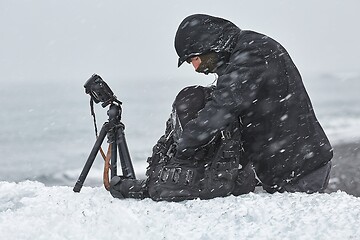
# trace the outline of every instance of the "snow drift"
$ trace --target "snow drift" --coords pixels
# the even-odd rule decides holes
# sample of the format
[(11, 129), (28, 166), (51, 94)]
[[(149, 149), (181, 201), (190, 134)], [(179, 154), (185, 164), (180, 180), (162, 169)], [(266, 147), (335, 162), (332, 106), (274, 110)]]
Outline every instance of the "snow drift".
[(207, 200), (194, 200), (177, 203), (155, 202), (149, 199), (141, 200), (130, 199), (124, 200), (114, 199), (101, 187), (84, 187), (80, 193), (74, 193), (71, 187), (48, 187), (38, 182), (26, 181), (18, 183), (0, 182), (0, 239), (70, 239), (74, 240), (97, 239), (225, 239), (357, 239), (360, 235), (358, 224), (360, 219), (360, 199), (342, 192), (323, 194), (286, 193), (282, 194), (252, 193), (237, 197), (232, 196)]

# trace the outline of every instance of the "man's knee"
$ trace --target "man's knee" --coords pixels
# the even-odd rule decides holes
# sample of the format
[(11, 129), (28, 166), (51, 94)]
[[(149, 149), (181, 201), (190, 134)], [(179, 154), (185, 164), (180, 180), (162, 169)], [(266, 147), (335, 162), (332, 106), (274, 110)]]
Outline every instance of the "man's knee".
[(189, 86), (180, 91), (178, 95), (176, 97), (173, 106), (178, 116), (182, 126), (183, 126), (189, 121), (196, 117), (198, 112), (202, 109), (203, 109), (206, 103), (207, 96), (209, 89), (201, 86)]

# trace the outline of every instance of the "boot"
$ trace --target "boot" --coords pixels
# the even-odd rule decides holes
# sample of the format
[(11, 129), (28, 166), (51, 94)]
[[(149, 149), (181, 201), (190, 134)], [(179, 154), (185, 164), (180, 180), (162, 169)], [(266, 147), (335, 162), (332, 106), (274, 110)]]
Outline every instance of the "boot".
[(127, 198), (143, 199), (147, 197), (148, 197), (147, 191), (146, 182), (145, 180), (130, 179), (122, 176), (115, 176), (111, 179), (110, 184), (110, 192), (113, 197), (122, 199)]

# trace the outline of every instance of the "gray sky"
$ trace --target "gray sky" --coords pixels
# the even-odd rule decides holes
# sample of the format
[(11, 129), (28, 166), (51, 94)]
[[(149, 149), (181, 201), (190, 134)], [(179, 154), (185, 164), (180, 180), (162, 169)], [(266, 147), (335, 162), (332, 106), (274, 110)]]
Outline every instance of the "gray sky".
[(199, 1), (190, 0), (175, 1), (165, 0), (157, 1), (81, 0), (34, 0), (20, 1), (0, 0), (0, 70), (2, 75), (0, 81), (37, 81), (53, 81), (67, 79), (85, 79), (95, 72), (105, 77), (129, 79), (140, 78), (182, 78), (197, 77), (188, 65), (177, 70), (177, 57), (173, 45), (174, 37), (178, 24), (188, 15), (195, 13), (204, 13), (222, 17), (230, 20), (243, 29), (249, 29), (267, 34), (284, 45), (303, 74), (317, 73), (360, 72), (359, 58), (360, 54), (360, 36), (357, 25), (360, 21), (360, 1), (333, 0), (313, 1), (309, 0), (295, 1), (243, 1), (239, 0), (227, 1)]

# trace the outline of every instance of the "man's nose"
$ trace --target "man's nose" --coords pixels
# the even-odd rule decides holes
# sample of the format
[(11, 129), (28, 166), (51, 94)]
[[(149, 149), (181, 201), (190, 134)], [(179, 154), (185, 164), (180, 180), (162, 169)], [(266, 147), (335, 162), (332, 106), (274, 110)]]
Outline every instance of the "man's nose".
[(200, 57), (196, 56), (198, 57), (195, 57), (191, 58), (191, 62), (193, 66), (195, 69), (196, 70), (199, 66), (201, 64), (201, 60)]

